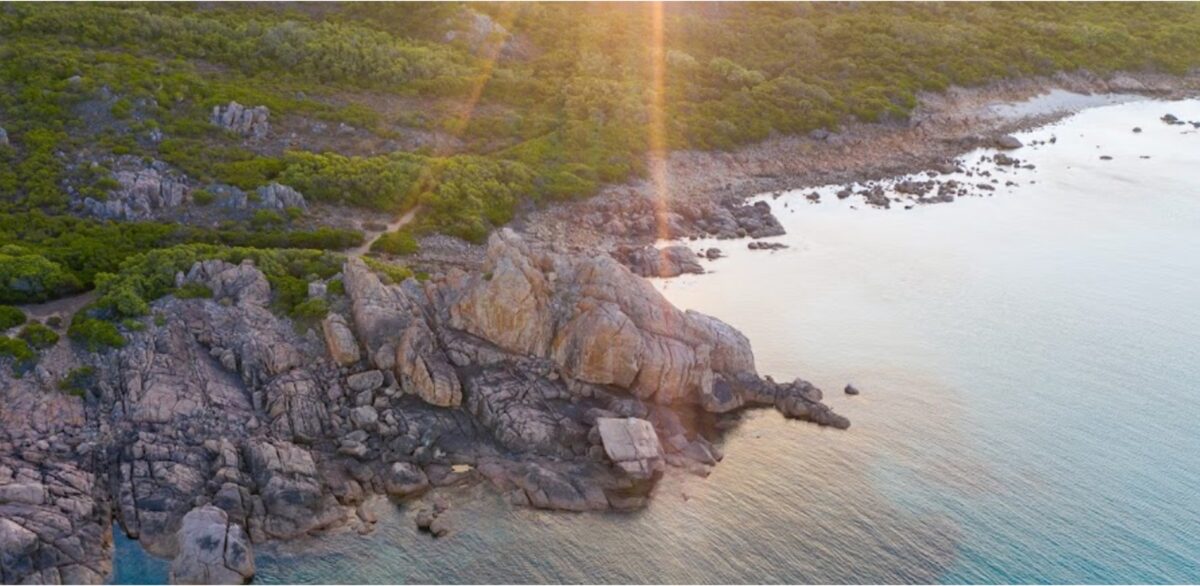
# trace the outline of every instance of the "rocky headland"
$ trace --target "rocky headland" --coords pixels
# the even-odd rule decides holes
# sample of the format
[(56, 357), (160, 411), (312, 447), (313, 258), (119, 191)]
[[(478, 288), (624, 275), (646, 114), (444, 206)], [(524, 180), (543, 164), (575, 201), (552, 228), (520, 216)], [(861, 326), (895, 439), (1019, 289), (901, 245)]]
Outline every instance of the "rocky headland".
[[(823, 405), (821, 391), (801, 379), (781, 383), (758, 375), (748, 339), (716, 318), (675, 308), (646, 281), (606, 254), (565, 254), (502, 229), (490, 238), (482, 271), (456, 271), (387, 285), (359, 259), (350, 257), (343, 267), (344, 295), (325, 319), (305, 329), (270, 310), (271, 284), (252, 263), (201, 262), (175, 277), (178, 284), (199, 283), (214, 292), (211, 298), (163, 298), (153, 303), (154, 324), (130, 334), (125, 347), (96, 354), (61, 347), (52, 369), (85, 368), (89, 379), (78, 397), (55, 389), (53, 372), (15, 378), (4, 371), (0, 416), (0, 581), (99, 583), (111, 572), (111, 522), (155, 554), (173, 559), (170, 578), (177, 583), (243, 582), (253, 576), (253, 545), (275, 540), (292, 540), (342, 528), (368, 531), (376, 517), (369, 504), (384, 496), (402, 502), (433, 488), (471, 482), (486, 483), (518, 506), (571, 511), (626, 510), (644, 506), (665, 469), (676, 468), (702, 474), (720, 461), (719, 434), (747, 407), (771, 407), (792, 418), (844, 429), (850, 422)], [(452, 532), (441, 501), (418, 517), (435, 536)]]
[[(175, 276), (177, 286), (198, 285), (212, 291), (212, 298), (161, 298), (123, 348), (93, 354), (62, 341), (22, 378), (0, 368), (0, 582), (100, 583), (111, 573), (113, 521), (151, 553), (172, 559), (171, 580), (178, 583), (244, 582), (254, 575), (254, 545), (300, 539), (338, 530), (371, 531), (381, 499), (421, 507), (416, 524), (436, 537), (455, 531), (451, 506), (435, 489), (471, 483), (489, 486), (517, 506), (570, 511), (630, 510), (645, 506), (659, 478), (673, 468), (703, 475), (721, 460), (720, 437), (746, 407), (768, 407), (818, 425), (845, 428), (850, 423), (822, 403), (822, 391), (801, 379), (783, 383), (757, 375), (748, 339), (719, 319), (673, 307), (644, 278), (704, 272), (698, 258), (720, 258), (718, 248), (696, 251), (679, 244), (658, 249), (660, 239), (759, 239), (784, 233), (767, 203), (746, 203), (747, 195), (817, 185), (848, 184), (833, 195), (878, 207), (947, 202), (992, 191), (1001, 179), (992, 172), (1025, 168), (1007, 134), (1064, 115), (1064, 111), (1005, 118), (989, 113), (986, 105), (1058, 88), (1176, 97), (1197, 91), (1197, 78), (1097, 77), (1077, 74), (928, 96), (909, 122), (852, 125), (839, 132), (778, 139), (730, 154), (676, 152), (668, 160), (669, 194), (642, 182), (607, 188), (598, 198), (528, 213), (478, 247), (445, 237), (427, 238), (410, 264), (433, 275), (389, 285), (352, 254), (343, 266), (344, 295), (330, 296), (331, 313), (321, 321), (301, 324), (271, 311), (272, 285), (253, 263), (202, 262)], [(93, 215), (115, 218), (161, 217), (196, 189), (164, 166), (130, 159), (115, 166), (120, 187), (109, 201), (85, 204)], [(216, 195), (230, 209), (306, 207), (302, 193), (273, 183), (251, 196), (234, 190)], [(267, 112), (231, 106), (214, 110), (212, 122), (253, 138), (267, 129)], [(982, 145), (1000, 150), (968, 169), (953, 158)], [(78, 373), (75, 394), (57, 388), (68, 373)], [(751, 241), (750, 248), (772, 250), (780, 243)], [(316, 286), (309, 295), (326, 296), (326, 286)], [(943, 179), (953, 172), (971, 181)], [(924, 172), (924, 177), (885, 178)]]

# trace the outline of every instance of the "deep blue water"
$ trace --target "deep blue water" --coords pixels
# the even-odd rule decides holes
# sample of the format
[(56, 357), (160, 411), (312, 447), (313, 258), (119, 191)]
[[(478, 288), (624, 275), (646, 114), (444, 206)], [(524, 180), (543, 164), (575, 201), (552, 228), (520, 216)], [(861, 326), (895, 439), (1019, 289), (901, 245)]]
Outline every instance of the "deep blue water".
[[(786, 420), (770, 411), (755, 412), (725, 440), (726, 458), (707, 479), (677, 474), (663, 480), (649, 509), (630, 515), (558, 514), (511, 508), (479, 487), (451, 495), (458, 533), (437, 542), (414, 532), (411, 510), (390, 508), (374, 534), (326, 536), (304, 545), (258, 549), (259, 582), (690, 582), (1197, 583), (1200, 571), (1200, 133), (1157, 121), (1164, 112), (1200, 121), (1200, 103), (1142, 102), (1096, 108), (1021, 137), (1030, 140), (1055, 136), (1058, 142), (1013, 153), (1038, 167), (1000, 176), (1019, 185), (998, 189), (995, 196), (907, 210), (853, 209), (824, 190), (826, 203), (810, 206), (798, 192), (769, 200), (788, 229), (786, 251), (749, 252), (741, 242), (715, 242), (730, 256), (707, 264), (711, 272), (658, 284), (673, 302), (721, 317), (750, 336), (761, 372), (780, 378), (802, 376), (825, 388), (829, 403), (854, 422), (845, 433)], [(117, 580), (165, 579), (165, 566), (135, 565), (139, 552), (118, 541)], [(838, 390), (849, 381), (863, 389), (861, 397), (846, 397)]]

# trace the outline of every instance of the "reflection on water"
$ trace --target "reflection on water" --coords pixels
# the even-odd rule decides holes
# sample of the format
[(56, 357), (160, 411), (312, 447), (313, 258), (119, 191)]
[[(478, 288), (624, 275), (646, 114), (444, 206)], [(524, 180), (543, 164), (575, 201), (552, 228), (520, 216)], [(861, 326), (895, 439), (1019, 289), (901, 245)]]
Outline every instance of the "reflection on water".
[[(823, 190), (825, 203), (810, 206), (799, 192), (769, 200), (789, 232), (782, 252), (747, 251), (743, 241), (695, 242), (694, 247), (720, 246), (729, 256), (706, 264), (712, 273), (657, 283), (675, 303), (721, 317), (750, 336), (761, 373), (780, 377), (803, 376), (824, 388), (830, 404), (854, 422), (845, 433), (785, 420), (773, 412), (754, 412), (726, 438), (726, 458), (707, 479), (675, 473), (662, 482), (648, 510), (624, 515), (548, 513), (510, 507), (479, 486), (451, 495), (457, 533), (437, 542), (414, 531), (411, 510), (390, 510), (374, 534), (322, 536), (319, 556), (299, 545), (259, 549), (259, 582), (1200, 582), (1200, 439), (1195, 422), (1200, 409), (1200, 207), (1200, 135), (1157, 122), (1165, 112), (1200, 121), (1200, 102), (1174, 103), (1136, 102), (1093, 110), (1021, 137), (1027, 142), (1057, 136), (1057, 143), (1013, 152), (1037, 168), (1002, 174), (996, 196), (904, 210), (876, 211)], [(856, 398), (839, 392), (848, 381), (864, 391)]]

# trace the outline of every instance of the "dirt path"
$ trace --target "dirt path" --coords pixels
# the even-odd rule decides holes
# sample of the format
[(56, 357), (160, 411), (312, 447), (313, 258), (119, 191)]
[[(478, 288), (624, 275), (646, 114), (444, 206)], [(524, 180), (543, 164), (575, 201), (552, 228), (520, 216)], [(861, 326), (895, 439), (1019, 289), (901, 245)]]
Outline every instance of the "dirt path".
[(387, 225), (384, 231), (366, 231), (364, 244), (346, 251), (347, 256), (361, 256), (369, 251), (372, 244), (381, 237), (389, 233), (395, 232), (412, 221), (420, 210), (420, 207), (415, 207), (397, 219)]
[(62, 315), (66, 323), (76, 311), (95, 300), (99, 294), (94, 289), (83, 293), (43, 303), (18, 306), (30, 318), (42, 321), (55, 314)]

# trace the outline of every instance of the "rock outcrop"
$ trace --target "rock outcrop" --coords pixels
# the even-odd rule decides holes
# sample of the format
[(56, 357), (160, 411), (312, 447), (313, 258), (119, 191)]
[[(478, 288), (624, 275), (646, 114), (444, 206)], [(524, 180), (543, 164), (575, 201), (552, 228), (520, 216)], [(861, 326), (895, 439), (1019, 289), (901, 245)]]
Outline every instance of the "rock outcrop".
[[(673, 307), (651, 285), (606, 254), (572, 255), (536, 247), (507, 229), (491, 237), (485, 270), (386, 284), (359, 259), (350, 258), (342, 268), (346, 297), (334, 296), (332, 313), (315, 330), (301, 335), (292, 322), (271, 312), (271, 284), (252, 262), (203, 261), (176, 275), (176, 285), (197, 283), (213, 291), (213, 298), (159, 299), (151, 309), (163, 319), (127, 335), (126, 346), (98, 355), (81, 355), (96, 371), (87, 412), (81, 400), (0, 374), (5, 394), (0, 413), (0, 569), (4, 582), (101, 582), (109, 571), (111, 518), (152, 553), (173, 558), (173, 579), (179, 582), (241, 582), (252, 576), (251, 544), (304, 537), (348, 524), (367, 531), (377, 517), (368, 504), (376, 494), (409, 500), (435, 487), (485, 480), (515, 505), (574, 511), (638, 508), (668, 466), (703, 474), (720, 460), (719, 430), (741, 407), (770, 406), (791, 417), (843, 428), (848, 423), (822, 404), (820, 391), (800, 379), (783, 385), (757, 375), (748, 339), (718, 319)], [(438, 535), (450, 530), (450, 518), (431, 513), (428, 529)]]
[(307, 204), (303, 195), (291, 187), (274, 182), (265, 186), (259, 187), (256, 192), (259, 198), (258, 205), (264, 208), (280, 209), (295, 208), (306, 210)]
[(265, 138), (269, 131), (269, 110), (266, 106), (249, 107), (243, 106), (235, 101), (231, 101), (227, 106), (214, 106), (210, 120), (213, 124), (247, 137), (257, 139)]
[(147, 219), (175, 209), (189, 201), (191, 189), (186, 178), (162, 161), (153, 161), (147, 164), (135, 157), (121, 157), (114, 167), (112, 177), (118, 184), (117, 188), (111, 191), (103, 201), (89, 197), (82, 199), (82, 206), (89, 214), (106, 219)]
[(614, 251), (614, 256), (629, 268), (633, 273), (643, 277), (655, 277), (666, 278), (678, 276), (685, 273), (700, 274), (705, 271), (698, 261), (698, 255), (685, 245), (675, 245), (660, 249), (651, 245), (643, 247), (622, 247)]

